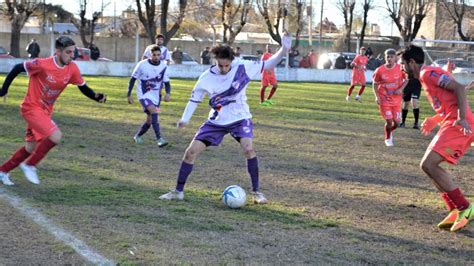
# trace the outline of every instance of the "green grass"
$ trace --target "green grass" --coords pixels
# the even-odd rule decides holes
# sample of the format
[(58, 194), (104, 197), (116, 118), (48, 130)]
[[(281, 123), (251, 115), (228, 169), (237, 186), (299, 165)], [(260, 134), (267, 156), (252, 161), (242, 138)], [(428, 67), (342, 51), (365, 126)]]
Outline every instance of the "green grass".
[[(344, 99), (346, 85), (311, 83), (280, 83), (274, 98), (274, 107), (259, 107), (259, 83), (252, 82), (247, 92), (255, 126), (255, 146), (259, 157), (261, 186), (271, 201), (267, 206), (256, 206), (249, 200), (244, 208), (236, 210), (227, 209), (220, 200), (220, 194), (227, 185), (238, 184), (249, 191), (250, 185), (244, 157), (239, 146), (228, 136), (220, 147), (209, 149), (199, 157), (186, 186), (186, 199), (181, 202), (162, 202), (157, 197), (174, 187), (183, 153), (201, 123), (206, 119), (209, 108), (205, 103), (200, 105), (186, 129), (178, 131), (175, 126), (183, 111), (195, 82), (191, 80), (172, 80), (172, 102), (163, 104), (160, 122), (163, 134), (171, 144), (163, 149), (157, 148), (152, 131), (146, 134), (142, 145), (132, 144), (132, 137), (145, 118), (138, 104), (128, 105), (126, 98), (128, 78), (86, 77), (89, 87), (108, 95), (107, 103), (102, 105), (85, 98), (74, 85), (67, 88), (56, 104), (54, 119), (63, 132), (63, 143), (52, 151), (37, 169), (43, 181), (39, 187), (27, 183), (18, 169), (12, 172), (12, 178), (19, 185), (7, 189), (23, 198), (105, 255), (123, 264), (154, 264), (158, 263), (189, 264), (284, 264), (345, 263), (349, 262), (368, 263), (472, 263), (472, 228), (457, 236), (461, 241), (451, 241), (454, 236), (446, 232), (433, 233), (433, 225), (444, 213), (435, 191), (425, 176), (418, 168), (418, 163), (430, 139), (411, 129), (400, 129), (395, 134), (396, 147), (388, 150), (383, 144), (383, 123), (373, 99), (371, 88), (367, 88), (362, 103), (346, 103)], [(7, 104), (0, 103), (0, 159), (5, 160), (22, 144), (24, 123), (18, 111), (28, 80), (21, 76), (11, 86)], [(462, 187), (472, 183), (472, 153), (468, 153), (458, 167), (448, 166)], [(421, 102), (422, 117), (434, 114), (424, 98)]]

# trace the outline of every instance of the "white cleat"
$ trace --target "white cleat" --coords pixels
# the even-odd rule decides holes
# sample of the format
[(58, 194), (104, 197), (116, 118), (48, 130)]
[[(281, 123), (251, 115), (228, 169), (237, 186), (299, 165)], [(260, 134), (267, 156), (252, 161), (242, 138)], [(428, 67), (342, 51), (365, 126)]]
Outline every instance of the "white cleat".
[(159, 197), (159, 199), (166, 200), (183, 200), (184, 198), (184, 192), (182, 191), (178, 191), (175, 189)]
[(13, 186), (14, 184), (10, 179), (9, 174), (2, 172), (0, 172), (0, 177), (3, 184), (7, 186)]
[(40, 182), (39, 178), (36, 172), (36, 167), (27, 165), (28, 164), (22, 163), (21, 162), (20, 167), (24, 173), (24, 174), (28, 181), (39, 186)]
[(355, 100), (357, 101), (361, 101), (361, 96), (360, 95), (356, 95)]
[(252, 192), (253, 198), (254, 203), (257, 204), (266, 204), (268, 201), (264, 195), (263, 193), (256, 191), (257, 192)]
[(346, 96), (346, 100), (347, 102), (351, 102), (351, 96)]
[(393, 147), (394, 146), (392, 138), (388, 138), (390, 139), (385, 139), (385, 145), (388, 147)]

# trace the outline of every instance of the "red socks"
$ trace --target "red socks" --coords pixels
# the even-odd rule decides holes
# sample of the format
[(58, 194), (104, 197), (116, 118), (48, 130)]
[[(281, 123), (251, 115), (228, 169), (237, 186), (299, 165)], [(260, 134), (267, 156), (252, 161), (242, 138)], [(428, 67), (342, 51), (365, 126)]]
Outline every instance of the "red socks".
[(27, 165), (32, 166), (36, 166), (46, 155), (56, 144), (48, 138), (45, 138), (39, 142), (36, 146), (35, 149), (31, 155), (26, 162)]
[(355, 86), (353, 85), (351, 85), (348, 90), (347, 92), (347, 96), (351, 96), (353, 90)]
[(441, 197), (445, 204), (449, 212), (450, 211), (451, 211), (456, 208), (452, 200), (449, 198), (448, 193), (445, 192), (441, 194)]
[(0, 171), (6, 173), (7, 173), (18, 166), (18, 165), (31, 155), (27, 152), (25, 147), (24, 146), (20, 148), (10, 157), (12, 158), (9, 159), (0, 166)]
[(363, 91), (364, 93), (365, 85), (362, 85), (358, 93), (359, 96), (362, 95)]
[(260, 91), (260, 96), (261, 102), (260, 100), (261, 104), (265, 99), (265, 91), (266, 87), (262, 87)]
[(469, 203), (465, 198), (463, 194), (459, 188), (457, 188), (452, 191), (446, 193), (449, 198), (453, 203), (456, 208), (460, 211), (467, 209), (469, 207)]

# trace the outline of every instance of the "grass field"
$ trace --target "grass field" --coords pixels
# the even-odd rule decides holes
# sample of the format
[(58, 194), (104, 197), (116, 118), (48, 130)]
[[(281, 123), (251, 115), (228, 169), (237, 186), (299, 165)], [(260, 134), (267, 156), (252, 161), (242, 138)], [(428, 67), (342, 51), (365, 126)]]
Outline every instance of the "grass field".
[[(423, 137), (419, 131), (410, 128), (398, 129), (394, 134), (396, 147), (386, 148), (383, 142), (383, 122), (374, 103), (371, 88), (367, 88), (363, 103), (346, 103), (344, 99), (346, 85), (310, 83), (282, 83), (274, 98), (275, 106), (265, 108), (258, 105), (258, 83), (252, 82), (247, 92), (255, 126), (255, 144), (260, 164), (261, 188), (272, 203), (264, 206), (249, 204), (239, 211), (226, 208), (219, 199), (221, 191), (229, 185), (239, 184), (249, 192), (250, 184), (243, 153), (233, 139), (227, 136), (220, 148), (207, 150), (198, 159), (186, 186), (185, 200), (181, 202), (163, 202), (157, 198), (174, 186), (182, 155), (200, 124), (206, 119), (209, 108), (205, 103), (201, 104), (186, 129), (178, 131), (174, 125), (183, 112), (195, 80), (172, 80), (172, 102), (163, 104), (160, 119), (162, 133), (172, 144), (160, 150), (155, 144), (153, 131), (148, 132), (142, 145), (133, 144), (132, 137), (145, 117), (138, 104), (128, 105), (126, 100), (127, 78), (86, 77), (89, 86), (110, 96), (105, 105), (98, 104), (83, 96), (75, 86), (68, 87), (57, 103), (54, 119), (64, 133), (63, 144), (53, 150), (38, 168), (43, 183), (39, 186), (30, 185), (23, 177), (19, 169), (12, 171), (12, 179), (18, 185), (7, 189), (22, 198), (104, 255), (122, 264), (314, 264), (319, 263), (422, 264), (474, 264), (474, 224), (457, 234), (438, 230), (435, 224), (445, 216), (445, 210), (438, 194), (418, 165), (431, 137)], [(23, 142), (24, 123), (19, 113), (19, 104), (25, 93), (27, 78), (17, 78), (11, 88), (7, 104), (0, 103), (0, 161), (6, 160)], [(456, 167), (445, 165), (473, 202), (474, 160), (472, 148)], [(424, 97), (421, 108), (421, 118), (433, 114)], [(65, 254), (75, 252), (67, 247), (56, 247)], [(410, 110), (407, 125), (413, 122)], [(22, 237), (10, 232), (9, 238)], [(31, 263), (35, 262), (35, 253), (33, 249)], [(14, 259), (3, 263), (15, 263)]]

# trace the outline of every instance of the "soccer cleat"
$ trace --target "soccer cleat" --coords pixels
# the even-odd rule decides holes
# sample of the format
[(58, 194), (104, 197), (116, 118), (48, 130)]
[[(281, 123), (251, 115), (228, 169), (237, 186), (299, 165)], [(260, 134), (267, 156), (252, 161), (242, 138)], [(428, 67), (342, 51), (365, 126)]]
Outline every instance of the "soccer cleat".
[(355, 100), (360, 102), (361, 100), (361, 96), (360, 95), (356, 95)]
[(268, 106), (271, 104), (266, 100), (260, 103), (262, 107), (263, 106)]
[(138, 144), (144, 143), (143, 142), (143, 141), (141, 137), (137, 135), (136, 134), (133, 138), (135, 143)]
[(399, 124), (400, 129), (401, 128), (405, 128), (405, 122), (404, 124), (403, 122)]
[(418, 123), (414, 123), (413, 128), (414, 129), (419, 129), (419, 127)]
[(160, 148), (165, 146), (169, 144), (163, 137), (160, 137), (157, 142), (157, 143)]
[(182, 191), (178, 191), (175, 189), (159, 197), (159, 199), (166, 200), (183, 200), (184, 198), (184, 192)]
[(474, 205), (470, 204), (468, 208), (464, 210), (459, 212), (458, 216), (451, 228), (450, 231), (453, 232), (460, 230), (468, 224), (470, 219), (474, 217)]
[(346, 100), (347, 102), (351, 102), (351, 96), (346, 96)]
[(40, 183), (40, 181), (36, 171), (37, 171), (36, 167), (34, 166), (30, 166), (24, 163), (22, 163), (19, 165), (28, 181), (34, 184), (39, 185)]
[(271, 99), (267, 99), (266, 101), (269, 105), (273, 105), (273, 101)]
[(0, 172), (0, 177), (3, 184), (7, 186), (12, 186), (15, 184), (10, 180), (9, 175), (9, 174), (2, 172)]
[(437, 225), (439, 229), (445, 228), (449, 228), (453, 225), (456, 220), (458, 216), (459, 212), (457, 209), (452, 209), (454, 210), (450, 211), (448, 215)]
[(266, 204), (268, 202), (266, 198), (263, 193), (256, 191), (254, 192), (252, 192), (253, 198), (254, 203), (257, 204)]
[(385, 145), (388, 147), (393, 147), (394, 146), (393, 141), (393, 139), (391, 138), (387, 139), (385, 139)]

